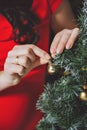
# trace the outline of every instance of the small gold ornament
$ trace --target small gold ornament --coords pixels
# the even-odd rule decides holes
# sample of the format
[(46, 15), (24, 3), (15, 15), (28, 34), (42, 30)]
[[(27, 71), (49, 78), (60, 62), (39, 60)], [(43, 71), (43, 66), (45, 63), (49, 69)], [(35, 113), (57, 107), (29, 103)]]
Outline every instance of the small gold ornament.
[(48, 73), (52, 75), (54, 75), (56, 73), (57, 69), (56, 65), (51, 61), (49, 61), (48, 66), (47, 70), (48, 68)]
[(84, 101), (87, 101), (87, 84), (83, 85), (83, 92), (80, 93), (80, 99)]
[(86, 67), (82, 67), (81, 70), (83, 71), (87, 71), (87, 68)]
[(83, 85), (83, 89), (86, 90), (87, 90), (87, 85)]
[(86, 101), (87, 101), (87, 92), (83, 91), (85, 92), (81, 92), (80, 97), (81, 100)]
[(70, 75), (72, 73), (69, 71), (64, 71), (63, 75), (66, 76)]

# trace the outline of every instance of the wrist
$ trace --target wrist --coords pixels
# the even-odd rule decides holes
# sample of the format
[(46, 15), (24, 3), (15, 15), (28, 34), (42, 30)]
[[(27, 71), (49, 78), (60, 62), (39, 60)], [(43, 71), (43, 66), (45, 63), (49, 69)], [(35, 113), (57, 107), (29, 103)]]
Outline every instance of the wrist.
[(5, 71), (0, 71), (0, 91), (3, 91), (5, 89), (15, 85), (19, 83), (19, 80), (18, 79), (12, 80), (11, 77), (7, 76), (4, 72)]

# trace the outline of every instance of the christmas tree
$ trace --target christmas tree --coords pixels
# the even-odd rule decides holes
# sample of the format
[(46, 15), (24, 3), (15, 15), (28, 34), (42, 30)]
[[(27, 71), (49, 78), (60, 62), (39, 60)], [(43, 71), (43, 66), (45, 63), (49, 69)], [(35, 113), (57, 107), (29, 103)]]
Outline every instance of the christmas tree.
[(37, 126), (37, 129), (40, 130), (87, 130), (87, 0), (84, 0), (84, 4), (80, 14), (78, 18), (79, 19), (80, 31), (79, 37), (74, 46), (71, 50), (65, 50), (62, 54), (58, 54), (53, 60), (53, 63), (51, 67), (57, 71), (55, 73), (57, 76), (58, 74), (58, 79), (53, 82), (49, 83), (50, 82), (46, 83), (44, 92), (42, 94), (39, 99), (37, 103), (37, 108), (41, 110), (44, 114), (44, 117), (40, 121)]

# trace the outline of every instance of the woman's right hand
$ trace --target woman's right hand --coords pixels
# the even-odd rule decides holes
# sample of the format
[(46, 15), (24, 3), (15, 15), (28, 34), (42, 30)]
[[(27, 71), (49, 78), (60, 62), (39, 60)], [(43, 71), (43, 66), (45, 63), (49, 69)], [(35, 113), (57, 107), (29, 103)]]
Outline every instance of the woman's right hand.
[(22, 77), (23, 77), (30, 71), (36, 67), (40, 65), (45, 64), (49, 61), (50, 57), (48, 53), (45, 51), (36, 46), (31, 44), (26, 44), (28, 45), (21, 45), (16, 46), (9, 52), (4, 65), (4, 69), (1, 80), (0, 79), (0, 83), (4, 78), (4, 86), (7, 87), (15, 85), (19, 83)]

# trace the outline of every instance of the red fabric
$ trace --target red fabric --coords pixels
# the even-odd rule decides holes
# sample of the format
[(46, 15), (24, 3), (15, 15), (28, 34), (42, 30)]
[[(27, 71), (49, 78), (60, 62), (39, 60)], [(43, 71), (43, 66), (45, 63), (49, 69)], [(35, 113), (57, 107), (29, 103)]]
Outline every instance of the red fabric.
[[(9, 88), (1, 92), (0, 93), (0, 130), (35, 130), (35, 127), (42, 116), (42, 113), (38, 110), (36, 110), (36, 103), (39, 97), (43, 91), (44, 84), (45, 72), (46, 66), (44, 65), (39, 67), (38, 67), (25, 76), (19, 84), (15, 86)], [(56, 10), (59, 5), (61, 1), (61, 0), (38, 0), (34, 0), (33, 7), (32, 5), (32, 10), (38, 15), (41, 20), (41, 24), (39, 25), (38, 26), (40, 33), (40, 39), (37, 45), (41, 48), (46, 51), (48, 51), (49, 35), (49, 27), (50, 15)], [(3, 70), (4, 66), (4, 63), (8, 53), (16, 44), (13, 40), (8, 40), (12, 37), (13, 33), (12, 27), (8, 21), (6, 20), (4, 16), (0, 15), (0, 70)]]

